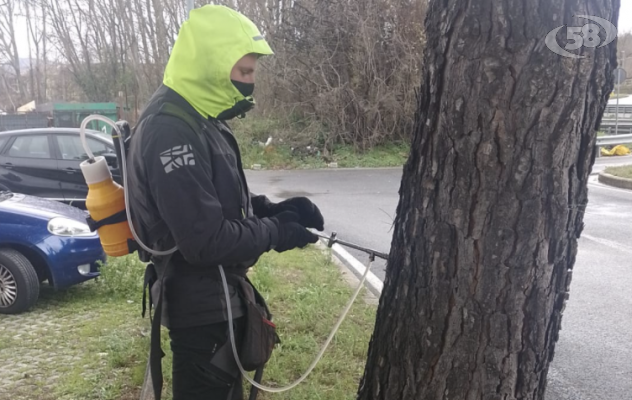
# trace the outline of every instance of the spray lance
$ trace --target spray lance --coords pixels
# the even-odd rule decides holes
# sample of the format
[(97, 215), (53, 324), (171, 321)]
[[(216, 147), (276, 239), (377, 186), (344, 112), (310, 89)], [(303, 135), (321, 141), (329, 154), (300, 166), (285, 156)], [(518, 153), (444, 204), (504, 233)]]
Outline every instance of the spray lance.
[[(86, 207), (90, 214), (88, 221), (91, 229), (98, 231), (103, 248), (108, 256), (117, 257), (132, 253), (140, 248), (153, 255), (164, 256), (174, 253), (177, 247), (164, 251), (157, 251), (144, 244), (137, 234), (131, 221), (127, 180), (126, 140), (130, 133), (129, 125), (124, 121), (115, 122), (101, 115), (90, 115), (83, 120), (80, 127), (80, 137), (88, 159), (79, 164), (89, 189), (86, 201)], [(356, 288), (321, 349), (309, 367), (296, 381), (284, 387), (271, 387), (260, 384), (262, 370), (257, 370), (254, 380), (249, 376), (241, 364), (235, 342), (233, 323), (228, 324), (232, 351), (237, 365), (242, 374), (252, 385), (250, 400), (256, 399), (258, 390), (277, 393), (292, 389), (305, 380), (319, 362), (348, 313), (361, 290), (375, 258), (388, 259), (386, 254), (338, 239), (335, 231), (331, 236), (317, 235), (327, 241), (327, 246), (331, 248), (335, 244), (366, 252), (369, 256), (369, 263)], [(88, 123), (95, 120), (100, 121), (112, 127), (112, 135), (122, 177), (123, 187), (114, 181), (104, 156), (94, 156), (86, 140), (85, 131)], [(231, 304), (226, 276), (223, 267), (218, 265), (227, 304)], [(228, 320), (233, 321), (232, 308), (227, 307)]]

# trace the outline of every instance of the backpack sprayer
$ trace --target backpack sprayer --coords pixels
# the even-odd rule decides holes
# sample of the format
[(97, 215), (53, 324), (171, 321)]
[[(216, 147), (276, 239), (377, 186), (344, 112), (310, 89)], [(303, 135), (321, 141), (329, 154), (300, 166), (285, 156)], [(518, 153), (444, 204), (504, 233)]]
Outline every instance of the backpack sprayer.
[[(144, 244), (137, 234), (131, 221), (129, 197), (127, 190), (126, 144), (130, 131), (127, 121), (120, 121), (116, 123), (108, 118), (98, 115), (90, 115), (83, 120), (80, 127), (80, 138), (89, 159), (79, 164), (89, 189), (86, 201), (86, 207), (90, 214), (88, 222), (92, 230), (97, 230), (104, 250), (108, 256), (117, 257), (132, 253), (140, 248), (153, 255), (164, 256), (174, 253), (177, 247), (164, 251), (157, 251)], [(253, 386), (250, 399), (256, 399), (257, 393), (256, 389), (277, 393), (286, 391), (295, 387), (306, 379), (320, 360), (347, 315), (360, 292), (376, 257), (384, 259), (389, 258), (386, 254), (338, 239), (335, 231), (331, 236), (317, 235), (327, 241), (328, 248), (338, 244), (361, 251), (369, 254), (369, 263), (358, 285), (317, 356), (302, 376), (288, 386), (276, 388), (263, 385), (259, 383), (262, 371), (258, 369), (254, 380), (247, 374), (240, 361), (236, 344), (233, 323), (228, 323), (232, 351), (237, 365), (242, 374)], [(104, 122), (113, 128), (112, 135), (122, 177), (123, 186), (116, 183), (113, 179), (105, 157), (94, 155), (88, 145), (85, 135), (86, 124), (94, 120)], [(219, 265), (226, 303), (231, 304), (227, 282), (223, 267)], [(228, 320), (233, 321), (232, 308), (227, 306)]]

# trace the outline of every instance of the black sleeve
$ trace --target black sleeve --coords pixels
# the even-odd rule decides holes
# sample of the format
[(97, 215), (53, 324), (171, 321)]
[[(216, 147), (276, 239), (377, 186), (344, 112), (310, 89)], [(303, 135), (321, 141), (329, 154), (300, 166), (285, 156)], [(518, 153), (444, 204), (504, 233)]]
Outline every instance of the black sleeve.
[(143, 137), (143, 156), (149, 188), (162, 219), (166, 222), (179, 250), (188, 262), (195, 265), (211, 266), (221, 264), (229, 265), (248, 261), (256, 258), (276, 245), (278, 233), (275, 223), (268, 219), (250, 218), (239, 220), (230, 220), (224, 219), (221, 205), (212, 181), (211, 163), (204, 151), (200, 138), (188, 125), (172, 117), (158, 116), (147, 122), (143, 130), (152, 133)]

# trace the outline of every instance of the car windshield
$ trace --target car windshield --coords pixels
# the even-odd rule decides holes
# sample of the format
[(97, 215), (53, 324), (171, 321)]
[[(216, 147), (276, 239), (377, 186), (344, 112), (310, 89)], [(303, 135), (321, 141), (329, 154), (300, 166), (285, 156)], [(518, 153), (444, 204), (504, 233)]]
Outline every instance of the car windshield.
[(109, 142), (111, 143), (112, 141), (112, 137), (110, 134), (98, 131), (95, 131), (94, 133), (95, 135), (105, 139)]
[(13, 197), (13, 193), (12, 193), (8, 191), (0, 191), (0, 202), (1, 202), (10, 198)]

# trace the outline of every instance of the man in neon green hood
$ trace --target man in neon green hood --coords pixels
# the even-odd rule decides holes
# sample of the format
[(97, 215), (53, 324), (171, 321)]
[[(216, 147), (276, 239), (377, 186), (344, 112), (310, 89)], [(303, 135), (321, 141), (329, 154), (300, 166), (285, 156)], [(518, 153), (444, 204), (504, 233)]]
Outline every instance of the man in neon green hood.
[[(181, 95), (203, 116), (225, 120), (244, 113), (254, 106), (254, 101), (251, 96), (254, 89), (254, 76), (257, 56), (273, 55), (272, 50), (255, 25), (247, 18), (238, 12), (222, 6), (211, 6), (193, 10), (189, 20), (183, 24), (167, 65), (164, 76), (164, 84)], [(236, 86), (234, 82), (240, 82), (246, 84)], [(239, 61), (239, 68), (234, 68)]]
[[(228, 323), (234, 324), (241, 361), (252, 369), (263, 365), (269, 356), (276, 338), (273, 325), (264, 321), (271, 318), (263, 301), (247, 279), (246, 272), (263, 253), (272, 250), (280, 252), (303, 247), (318, 240), (307, 228), (324, 229), (324, 220), (318, 208), (306, 197), (291, 198), (276, 204), (249, 192), (241, 162), (239, 148), (226, 120), (242, 115), (254, 106), (253, 94), (257, 59), (273, 53), (253, 22), (227, 7), (210, 5), (192, 11), (180, 31), (165, 72), (163, 84), (154, 94), (143, 112), (129, 142), (127, 173), (127, 188), (134, 227), (144, 243), (163, 254), (174, 248), (175, 252), (167, 256), (155, 256), (139, 250), (140, 259), (149, 263), (145, 275), (145, 285), (150, 287), (150, 301), (156, 309), (152, 323), (150, 366), (156, 399), (160, 399), (162, 384), (160, 333), (161, 323), (169, 329), (173, 359), (173, 400), (234, 400), (243, 398), (241, 380), (228, 337)], [(230, 304), (226, 304), (223, 287), (218, 273), (221, 264), (228, 279)], [(232, 307), (233, 321), (228, 321), (227, 307)]]

